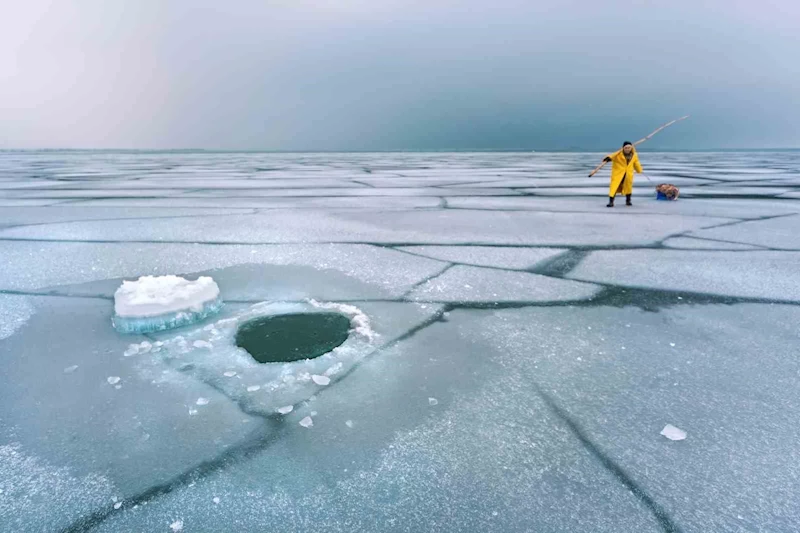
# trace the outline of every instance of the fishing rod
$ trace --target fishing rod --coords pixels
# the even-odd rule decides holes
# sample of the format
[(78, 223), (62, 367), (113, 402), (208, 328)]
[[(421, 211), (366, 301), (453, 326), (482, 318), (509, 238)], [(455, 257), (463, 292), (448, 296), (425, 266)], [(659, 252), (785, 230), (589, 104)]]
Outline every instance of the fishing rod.
[[(667, 127), (672, 125), (680, 121), (687, 119), (691, 115), (687, 115), (680, 118), (671, 121), (661, 126), (651, 133), (645, 137), (632, 144), (636, 146), (648, 140), (656, 134)], [(606, 165), (608, 161), (603, 161), (600, 165), (595, 168), (589, 175), (589, 178), (593, 176)]]

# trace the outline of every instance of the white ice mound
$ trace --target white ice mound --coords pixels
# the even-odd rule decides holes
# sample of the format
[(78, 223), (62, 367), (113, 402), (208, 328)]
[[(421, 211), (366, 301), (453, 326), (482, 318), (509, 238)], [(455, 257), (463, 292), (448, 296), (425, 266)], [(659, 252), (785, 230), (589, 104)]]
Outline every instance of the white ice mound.
[(197, 322), (218, 312), (222, 305), (219, 288), (215, 281), (210, 277), (202, 276), (193, 281), (174, 275), (164, 276), (144, 276), (135, 281), (124, 281), (115, 293), (115, 314), (113, 322), (115, 328), (122, 333), (142, 333), (165, 330), (183, 326)]

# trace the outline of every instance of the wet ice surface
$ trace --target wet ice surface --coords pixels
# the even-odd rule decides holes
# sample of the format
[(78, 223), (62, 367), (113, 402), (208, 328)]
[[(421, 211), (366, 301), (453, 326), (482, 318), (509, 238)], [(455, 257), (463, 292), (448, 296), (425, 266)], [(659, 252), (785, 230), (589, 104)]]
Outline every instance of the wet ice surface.
[(29, 298), (25, 296), (18, 295), (0, 294), (0, 340), (10, 337), (15, 331), (22, 327), (34, 311)]
[[(0, 531), (230, 531), (333, 531), (618, 532), (795, 531), (800, 520), (796, 414), (800, 408), (798, 230), (800, 215), (800, 153), (641, 154), (645, 171), (655, 183), (672, 181), (683, 189), (679, 202), (656, 202), (647, 178), (637, 177), (634, 207), (605, 208), (606, 177), (585, 178), (601, 154), (305, 154), (1, 153), (0, 160)], [(162, 274), (214, 277), (226, 302), (221, 314), (190, 327), (144, 336), (122, 336), (112, 329), (113, 293), (123, 280)], [(260, 365), (232, 343), (236, 325), (256, 315), (331, 311), (331, 306), (351, 319), (351, 335), (337, 350), (313, 360)], [(686, 433), (686, 440), (673, 440), (661, 434), (668, 425)]]

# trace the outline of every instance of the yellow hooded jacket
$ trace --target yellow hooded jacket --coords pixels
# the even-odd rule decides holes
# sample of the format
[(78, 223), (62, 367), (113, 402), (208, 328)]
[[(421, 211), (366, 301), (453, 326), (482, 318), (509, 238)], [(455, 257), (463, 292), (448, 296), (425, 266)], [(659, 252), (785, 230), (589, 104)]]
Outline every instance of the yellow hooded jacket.
[(622, 149), (608, 156), (611, 160), (612, 164), (609, 197), (613, 197), (620, 193), (624, 195), (632, 194), (634, 170), (637, 174), (643, 172), (638, 155), (634, 147), (630, 162), (627, 161)]

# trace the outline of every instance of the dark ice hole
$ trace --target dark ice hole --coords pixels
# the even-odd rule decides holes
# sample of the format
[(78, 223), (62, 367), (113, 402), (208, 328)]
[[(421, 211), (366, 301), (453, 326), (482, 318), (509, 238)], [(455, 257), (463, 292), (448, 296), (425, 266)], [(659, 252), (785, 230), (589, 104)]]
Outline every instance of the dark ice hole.
[(261, 317), (250, 320), (239, 327), (236, 336), (236, 345), (245, 350), (259, 363), (279, 362), (288, 362), (314, 358), (329, 352), (344, 343), (348, 336), (351, 321), (346, 317), (337, 313), (297, 313)]

